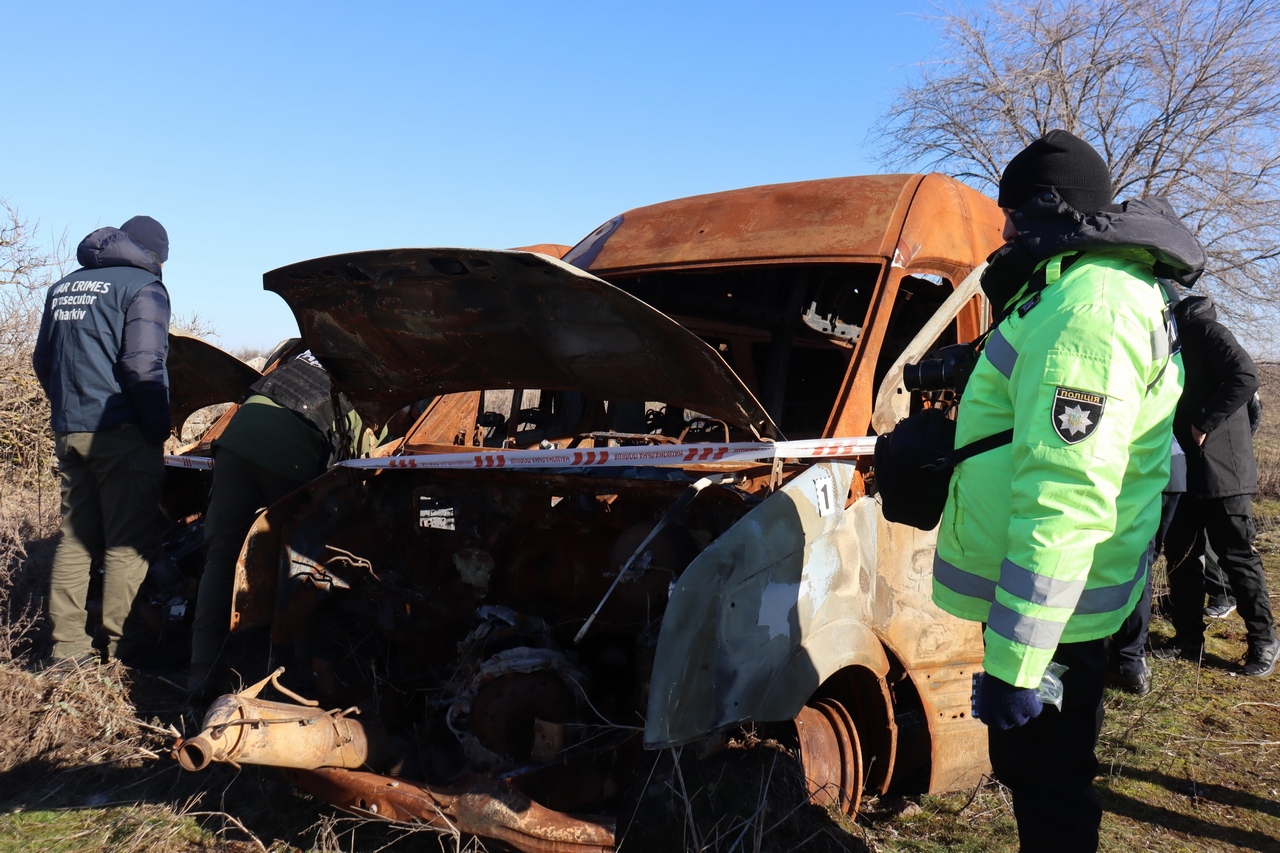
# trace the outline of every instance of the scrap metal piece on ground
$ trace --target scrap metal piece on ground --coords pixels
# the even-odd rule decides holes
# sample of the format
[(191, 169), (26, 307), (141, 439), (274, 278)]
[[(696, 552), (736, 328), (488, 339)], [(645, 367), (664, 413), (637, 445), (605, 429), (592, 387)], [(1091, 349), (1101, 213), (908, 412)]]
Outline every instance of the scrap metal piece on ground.
[(468, 785), (432, 787), (370, 773), (326, 768), (308, 771), (291, 769), (284, 774), (298, 787), (352, 814), (411, 824), (420, 824), (447, 832), (496, 839), (527, 853), (613, 853), (615, 822), (612, 818), (575, 816), (549, 810), (499, 780), (480, 780)]

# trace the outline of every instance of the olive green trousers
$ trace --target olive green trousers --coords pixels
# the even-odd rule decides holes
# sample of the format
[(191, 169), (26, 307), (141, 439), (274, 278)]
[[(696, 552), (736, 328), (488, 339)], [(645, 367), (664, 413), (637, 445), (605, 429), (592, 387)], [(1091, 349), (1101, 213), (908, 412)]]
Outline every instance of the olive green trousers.
[(118, 655), (123, 642), (126, 655), (142, 642), (136, 622), (129, 619), (134, 600), (149, 568), (147, 554), (155, 544), (163, 463), (162, 446), (147, 443), (137, 425), (128, 423), (103, 431), (56, 433), (55, 448), (60, 467), (62, 508), (61, 538), (54, 553), (48, 604), (56, 658), (70, 657), (93, 650), (93, 639), (87, 631), (88, 615), (86, 608), (91, 568), (96, 557), (102, 559), (103, 579), (102, 623), (108, 657)]

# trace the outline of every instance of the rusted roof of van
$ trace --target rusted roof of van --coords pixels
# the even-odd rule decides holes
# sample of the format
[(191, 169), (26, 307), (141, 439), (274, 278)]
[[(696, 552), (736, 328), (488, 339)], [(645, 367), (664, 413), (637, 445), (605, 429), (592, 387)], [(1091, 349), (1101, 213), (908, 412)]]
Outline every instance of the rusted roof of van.
[[(570, 250), (563, 260), (599, 274), (629, 270), (807, 259), (817, 261), (892, 259), (904, 216), (924, 175), (881, 175), (827, 179), (753, 187), (690, 197), (637, 208), (614, 217)], [(939, 216), (960, 212), (939, 209)], [(954, 183), (952, 178), (929, 176)]]

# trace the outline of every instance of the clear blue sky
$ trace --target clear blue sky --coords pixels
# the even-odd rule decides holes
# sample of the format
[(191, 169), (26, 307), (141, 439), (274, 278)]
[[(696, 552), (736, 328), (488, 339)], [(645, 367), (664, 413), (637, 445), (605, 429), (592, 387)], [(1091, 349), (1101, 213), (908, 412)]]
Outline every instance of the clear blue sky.
[(0, 136), (0, 194), (51, 237), (66, 231), (72, 248), (87, 232), (143, 212), (160, 220), (170, 233), (171, 257), (164, 273), (176, 314), (198, 313), (214, 325), (223, 348), (268, 347), (297, 329), (280, 297), (260, 289), (262, 272), (303, 259), (352, 250), (405, 246), (509, 247), (542, 242), (573, 243), (624, 209), (682, 196), (751, 185), (881, 171), (872, 156), (868, 129), (915, 64), (928, 59), (938, 39), (927, 0), (887, 2), (620, 2), (186, 3), (76, 3), (0, 0), (4, 50), (6, 131)]

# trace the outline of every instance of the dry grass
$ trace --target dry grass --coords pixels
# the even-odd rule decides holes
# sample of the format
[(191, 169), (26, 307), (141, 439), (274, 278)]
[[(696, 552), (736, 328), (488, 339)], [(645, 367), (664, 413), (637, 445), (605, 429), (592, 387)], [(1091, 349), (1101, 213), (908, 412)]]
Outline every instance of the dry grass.
[(6, 483), (6, 491), (10, 488), (25, 489), (36, 485), (54, 464), (53, 437), (49, 425), (48, 403), (31, 367), (28, 353), (23, 352), (16, 355), (0, 356), (0, 469)]
[(1258, 365), (1261, 384), (1260, 396), (1264, 403), (1262, 419), (1257, 433), (1254, 438), (1255, 454), (1258, 464), (1259, 486), (1258, 499), (1280, 500), (1280, 364), (1265, 363)]
[(825, 853), (868, 850), (851, 822), (842, 815), (810, 804), (803, 773), (793, 750), (771, 740), (761, 741), (749, 734), (711, 755), (700, 758), (689, 748), (655, 752), (643, 785), (636, 785), (619, 809), (619, 851), (696, 850), (711, 853), (780, 853), (797, 850)]
[(47, 629), (42, 617), (55, 536), (60, 516), (60, 496), (49, 460), (41, 452), (26, 456), (29, 462), (25, 467), (0, 461), (0, 625), (0, 664), (30, 656), (41, 644)]
[(93, 765), (158, 759), (173, 736), (171, 731), (139, 720), (127, 694), (125, 669), (117, 660), (104, 665), (86, 665), (66, 671), (31, 673), (15, 667), (0, 667), (0, 705), (9, 711), (0, 735), (0, 772), (20, 777), (25, 767), (35, 764), (48, 771)]

